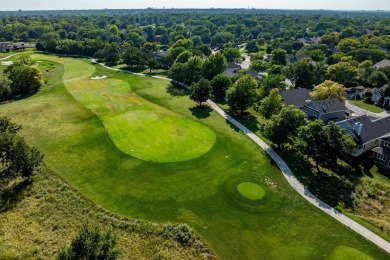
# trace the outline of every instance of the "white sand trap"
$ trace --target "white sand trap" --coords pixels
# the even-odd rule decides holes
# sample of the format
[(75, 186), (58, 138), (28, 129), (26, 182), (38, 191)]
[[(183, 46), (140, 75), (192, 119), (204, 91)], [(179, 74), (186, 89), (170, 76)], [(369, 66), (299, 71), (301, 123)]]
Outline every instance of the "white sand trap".
[(99, 76), (91, 77), (92, 80), (99, 80), (104, 79), (109, 77), (106, 75), (102, 75), (104, 76)]
[(13, 61), (2, 61), (1, 65), (8, 66), (12, 65), (13, 63)]

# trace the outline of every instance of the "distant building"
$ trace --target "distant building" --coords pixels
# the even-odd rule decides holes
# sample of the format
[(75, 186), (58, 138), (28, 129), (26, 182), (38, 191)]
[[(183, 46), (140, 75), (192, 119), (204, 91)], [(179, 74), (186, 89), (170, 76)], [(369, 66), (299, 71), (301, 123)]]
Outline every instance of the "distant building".
[(290, 63), (295, 63), (303, 59), (309, 59), (311, 64), (315, 65), (317, 63), (310, 57), (312, 56), (306, 55), (300, 55), (288, 54), (287, 57), (287, 61)]
[(298, 41), (300, 41), (302, 44), (307, 45), (315, 45), (319, 44), (319, 43), (321, 39), (320, 37), (314, 37), (308, 38), (310, 37), (307, 37), (303, 38), (299, 38)]
[(26, 49), (25, 48), (25, 44), (23, 43), (4, 42), (3, 42), (0, 42), (0, 52), (12, 52), (22, 50)]
[(374, 68), (377, 69), (383, 68), (385, 67), (389, 67), (390, 65), (390, 60), (386, 59), (385, 59), (381, 61), (375, 64), (374, 63)]
[(163, 50), (165, 51), (160, 51), (155, 53), (155, 59), (160, 60), (161, 60), (161, 57), (164, 57), (170, 54), (170, 50)]
[(362, 99), (364, 97), (365, 89), (357, 88), (351, 88), (346, 91), (346, 99), (350, 100), (357, 99)]

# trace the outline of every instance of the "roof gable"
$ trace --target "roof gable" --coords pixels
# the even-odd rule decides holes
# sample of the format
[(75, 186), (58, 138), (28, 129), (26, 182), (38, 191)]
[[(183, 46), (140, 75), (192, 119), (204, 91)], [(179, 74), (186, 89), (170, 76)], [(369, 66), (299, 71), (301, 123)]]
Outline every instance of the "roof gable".
[[(383, 118), (375, 120), (371, 120), (368, 116), (365, 115), (351, 119), (350, 119), (337, 123), (339, 126), (349, 131), (353, 132), (353, 134), (357, 140), (359, 144), (363, 144), (384, 137), (390, 136), (390, 116)], [(363, 125), (362, 130), (359, 137), (353, 130), (355, 123), (360, 123)]]
[(307, 101), (312, 99), (312, 98), (309, 93), (311, 92), (307, 89), (301, 88), (303, 89), (285, 90), (280, 92), (280, 94), (282, 98), (283, 103), (287, 106), (289, 105), (293, 105), (297, 107), (301, 107), (305, 105)]

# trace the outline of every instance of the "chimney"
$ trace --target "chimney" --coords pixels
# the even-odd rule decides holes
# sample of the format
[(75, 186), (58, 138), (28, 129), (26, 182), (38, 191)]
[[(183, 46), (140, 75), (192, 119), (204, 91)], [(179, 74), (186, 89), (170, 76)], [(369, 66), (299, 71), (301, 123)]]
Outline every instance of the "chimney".
[(354, 125), (353, 131), (354, 130), (356, 134), (360, 136), (362, 131), (363, 126), (364, 125), (359, 122), (356, 122)]

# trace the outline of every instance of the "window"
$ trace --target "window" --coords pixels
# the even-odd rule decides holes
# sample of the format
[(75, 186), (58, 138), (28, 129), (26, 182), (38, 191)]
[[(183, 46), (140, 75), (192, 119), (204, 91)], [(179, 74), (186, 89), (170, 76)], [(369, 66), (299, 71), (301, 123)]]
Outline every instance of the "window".
[(380, 160), (385, 161), (386, 159), (386, 157), (382, 154), (377, 153), (377, 158)]
[(385, 146), (390, 148), (390, 142), (384, 141), (382, 141), (384, 146)]

